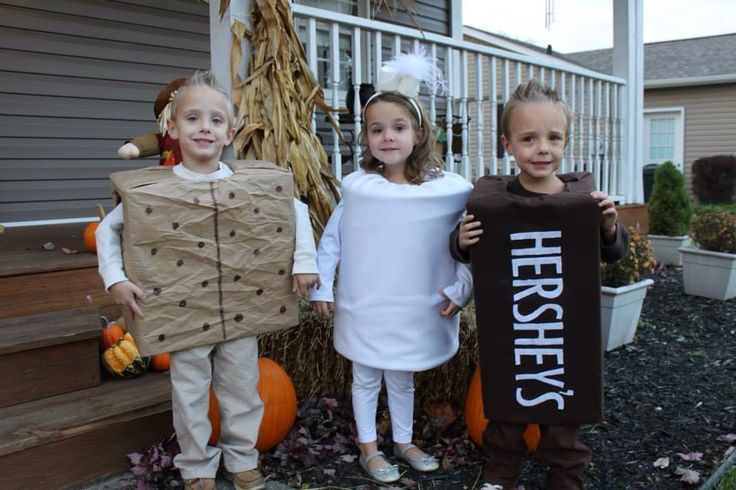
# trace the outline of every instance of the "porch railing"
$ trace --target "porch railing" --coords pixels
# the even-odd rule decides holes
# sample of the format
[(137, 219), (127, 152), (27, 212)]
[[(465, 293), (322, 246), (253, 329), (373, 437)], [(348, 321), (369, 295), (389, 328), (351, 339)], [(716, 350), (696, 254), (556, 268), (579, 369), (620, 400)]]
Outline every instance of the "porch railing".
[[(296, 4), (292, 4), (294, 19), (305, 47), (310, 67), (324, 86), (328, 104), (348, 110), (350, 115), (341, 117), (342, 127), (352, 134), (347, 153), (335, 130), (328, 131), (320, 114), (314, 115), (313, 128), (326, 134), (325, 144), (335, 175), (341, 179), (344, 163), (347, 170), (357, 166), (360, 153), (361, 110), (359, 93), (361, 84), (373, 83), (384, 61), (401, 51), (408, 52), (421, 45), (438, 60), (447, 84), (445, 95), (419, 94), (443, 142), (441, 146), (447, 170), (459, 173), (469, 180), (488, 174), (513, 174), (512, 159), (500, 149), (499, 128), (500, 109), (518, 83), (534, 77), (556, 88), (569, 107), (572, 115), (570, 136), (560, 172), (588, 171), (594, 174), (599, 189), (621, 201), (626, 193), (622, 186), (625, 174), (622, 148), (624, 116), (623, 107), (625, 80), (585, 69), (573, 64), (532, 57), (404, 27)], [(353, 107), (346, 108), (345, 96), (351, 86), (354, 92)]]

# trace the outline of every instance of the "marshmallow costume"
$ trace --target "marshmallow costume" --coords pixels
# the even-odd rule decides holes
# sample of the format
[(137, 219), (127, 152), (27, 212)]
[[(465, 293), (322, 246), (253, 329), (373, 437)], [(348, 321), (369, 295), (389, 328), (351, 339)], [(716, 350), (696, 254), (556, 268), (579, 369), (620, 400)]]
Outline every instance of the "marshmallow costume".
[(447, 239), (463, 212), (472, 185), (457, 174), (446, 172), (441, 176), (418, 185), (392, 183), (379, 174), (357, 170), (342, 181), (342, 199), (326, 226), (318, 252), (318, 265), (322, 287), (312, 291), (312, 301), (334, 301), (332, 290), (335, 272), (339, 264), (339, 277), (335, 304), (334, 341), (336, 350), (350, 360), (373, 368), (403, 371), (422, 371), (438, 366), (451, 358), (458, 349), (459, 315), (444, 317), (438, 313), (447, 300), (440, 291), (456, 304), (463, 306), (472, 298), (472, 278), (468, 266), (457, 262), (450, 256)]

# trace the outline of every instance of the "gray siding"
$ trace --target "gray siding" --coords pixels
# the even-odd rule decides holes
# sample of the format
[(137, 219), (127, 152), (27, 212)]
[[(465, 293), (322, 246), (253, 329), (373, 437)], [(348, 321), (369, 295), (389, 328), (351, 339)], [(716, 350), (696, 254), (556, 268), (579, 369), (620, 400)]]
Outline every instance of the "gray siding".
[(171, 80), (210, 67), (208, 4), (186, 0), (19, 0), (0, 2), (0, 223), (94, 216), (95, 202), (110, 207), (108, 174), (115, 171), (157, 164), (157, 159), (124, 161), (117, 157), (116, 150), (126, 139), (155, 130), (153, 102), (159, 90)]
[[(396, 14), (392, 15), (384, 9), (378, 12), (374, 19), (413, 28), (419, 28), (426, 31), (448, 36), (451, 35), (450, 29), (451, 23), (450, 0), (416, 0), (411, 2), (413, 19), (402, 8), (397, 8)], [(389, 2), (392, 6), (394, 2)]]
[(684, 107), (684, 164), (686, 179), (689, 188), (691, 180), (691, 167), (693, 162), (701, 157), (722, 154), (736, 154), (736, 84), (724, 84), (689, 87), (658, 89), (646, 89), (644, 95), (644, 109), (671, 107)]

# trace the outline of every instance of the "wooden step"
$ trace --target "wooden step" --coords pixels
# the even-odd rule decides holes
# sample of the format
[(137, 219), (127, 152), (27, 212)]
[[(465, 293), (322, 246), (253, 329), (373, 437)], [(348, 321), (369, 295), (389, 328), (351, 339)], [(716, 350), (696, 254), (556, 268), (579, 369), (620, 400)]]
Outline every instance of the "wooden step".
[(114, 474), (129, 468), (128, 453), (142, 450), (170, 436), (173, 431), (171, 416), (170, 385), (168, 374), (150, 372), (139, 378), (108, 380), (96, 387), (0, 409), (0, 472), (3, 490), (59, 489), (86, 483), (101, 477)]
[(0, 319), (0, 393), (0, 407), (3, 407), (96, 386), (100, 383), (99, 337), (101, 332), (98, 308), (94, 307), (76, 309), (5, 319)]

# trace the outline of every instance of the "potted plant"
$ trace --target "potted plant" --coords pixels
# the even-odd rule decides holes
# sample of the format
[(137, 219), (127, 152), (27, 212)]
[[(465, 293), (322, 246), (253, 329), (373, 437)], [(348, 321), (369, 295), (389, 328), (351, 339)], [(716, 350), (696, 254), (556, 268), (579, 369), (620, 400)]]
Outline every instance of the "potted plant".
[(705, 207), (695, 215), (691, 229), (691, 235), (697, 247), (684, 247), (680, 249), (683, 259), (683, 279), (685, 292), (688, 294), (723, 300), (736, 297), (736, 205)]
[(653, 284), (653, 280), (644, 276), (653, 273), (655, 261), (649, 241), (633, 229), (629, 228), (630, 233), (629, 252), (619, 261), (612, 264), (601, 263), (601, 289), (602, 341), (606, 351), (612, 350), (633, 340), (648, 287)]
[(688, 232), (693, 214), (691, 202), (685, 188), (685, 180), (682, 174), (671, 161), (666, 161), (658, 167), (654, 174), (654, 187), (648, 204), (649, 220), (649, 238), (657, 262), (664, 264), (682, 265), (682, 260), (679, 249), (688, 244), (689, 240)]

